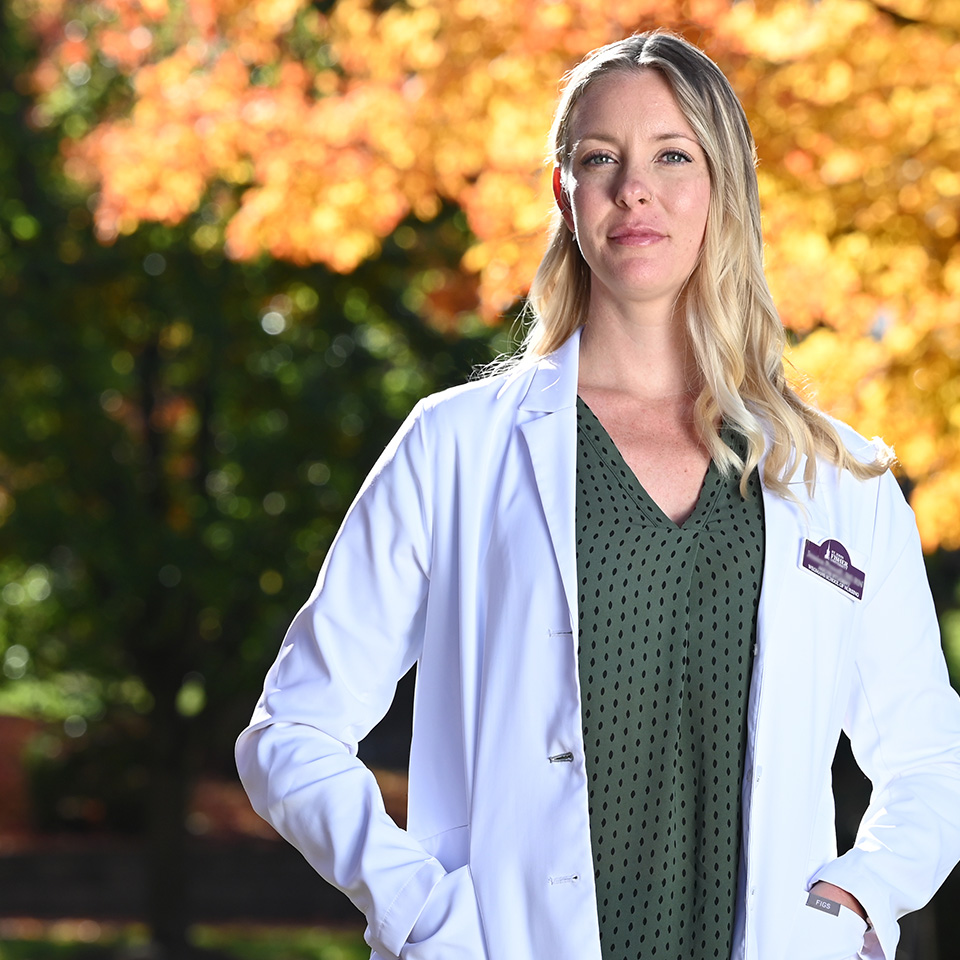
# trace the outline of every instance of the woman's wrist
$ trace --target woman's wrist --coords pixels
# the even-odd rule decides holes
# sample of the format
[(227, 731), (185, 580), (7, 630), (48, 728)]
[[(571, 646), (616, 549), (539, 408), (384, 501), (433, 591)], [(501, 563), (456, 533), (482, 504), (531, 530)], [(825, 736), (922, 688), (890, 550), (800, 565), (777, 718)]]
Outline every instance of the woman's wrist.
[(867, 912), (857, 898), (847, 891), (829, 882), (820, 880), (812, 886), (810, 892), (838, 903), (857, 913), (865, 922), (869, 923)]

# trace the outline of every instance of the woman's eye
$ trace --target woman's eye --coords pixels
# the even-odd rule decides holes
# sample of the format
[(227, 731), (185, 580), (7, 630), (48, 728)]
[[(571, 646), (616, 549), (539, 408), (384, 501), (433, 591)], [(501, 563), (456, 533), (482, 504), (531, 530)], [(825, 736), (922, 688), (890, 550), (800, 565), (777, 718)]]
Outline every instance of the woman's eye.
[(690, 162), (692, 162), (692, 158), (684, 152), (679, 150), (669, 150), (662, 153), (660, 158), (669, 164), (680, 164)]
[(612, 155), (605, 153), (594, 153), (588, 155), (581, 161), (585, 166), (594, 165), (603, 165), (615, 162), (615, 161)]

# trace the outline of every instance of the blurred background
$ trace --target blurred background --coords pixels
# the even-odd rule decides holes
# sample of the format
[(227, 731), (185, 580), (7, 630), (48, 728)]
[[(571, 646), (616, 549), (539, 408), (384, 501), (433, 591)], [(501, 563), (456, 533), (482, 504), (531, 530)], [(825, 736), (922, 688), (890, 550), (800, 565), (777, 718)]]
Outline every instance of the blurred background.
[[(512, 347), (523, 294), (539, 256), (551, 201), (542, 158), (560, 76), (588, 50), (638, 29), (669, 25), (709, 51), (735, 84), (757, 135), (770, 282), (791, 337), (791, 369), (800, 388), (868, 435), (880, 434), (898, 450), (901, 480), (918, 516), (954, 683), (960, 672), (960, 0), (512, 0), (0, 0), (0, 960), (82, 956), (344, 960), (364, 956), (361, 918), (251, 812), (233, 773), (232, 742), (249, 715), (287, 623), (307, 595), (340, 519), (374, 459), (414, 402)], [(952, 960), (960, 954), (960, 881), (955, 874), (929, 908), (904, 923), (903, 960)], [(391, 713), (363, 748), (397, 820), (403, 819), (410, 678)], [(836, 766), (841, 835), (850, 843), (867, 786), (842, 746)]]

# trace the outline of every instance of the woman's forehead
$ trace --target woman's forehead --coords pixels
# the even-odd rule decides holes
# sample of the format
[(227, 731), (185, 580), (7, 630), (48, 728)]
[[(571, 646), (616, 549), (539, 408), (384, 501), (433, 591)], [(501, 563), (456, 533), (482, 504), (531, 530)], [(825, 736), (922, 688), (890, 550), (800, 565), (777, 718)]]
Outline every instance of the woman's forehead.
[(571, 141), (576, 141), (595, 133), (607, 134), (636, 132), (638, 128), (652, 136), (664, 136), (670, 133), (691, 137), (693, 132), (668, 82), (657, 69), (612, 70), (598, 77), (585, 89), (572, 109), (569, 128)]

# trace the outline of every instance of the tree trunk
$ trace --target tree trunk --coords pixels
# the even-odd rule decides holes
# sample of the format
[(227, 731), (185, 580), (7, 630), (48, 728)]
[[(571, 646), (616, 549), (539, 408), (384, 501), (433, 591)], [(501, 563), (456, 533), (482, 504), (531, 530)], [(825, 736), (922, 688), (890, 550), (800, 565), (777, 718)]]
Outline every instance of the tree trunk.
[(152, 768), (147, 810), (146, 862), (147, 890), (147, 918), (152, 940), (163, 960), (182, 960), (191, 954), (187, 933), (191, 921), (188, 885), (187, 855), (188, 833), (186, 827), (192, 767), (190, 746), (185, 721), (176, 713), (173, 697), (165, 703), (158, 702), (154, 719)]

